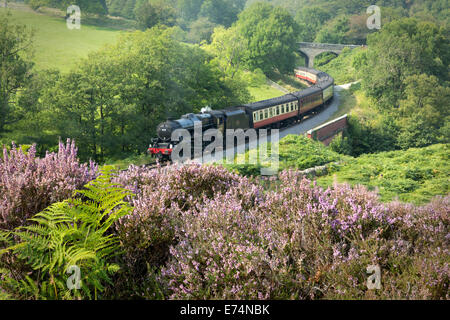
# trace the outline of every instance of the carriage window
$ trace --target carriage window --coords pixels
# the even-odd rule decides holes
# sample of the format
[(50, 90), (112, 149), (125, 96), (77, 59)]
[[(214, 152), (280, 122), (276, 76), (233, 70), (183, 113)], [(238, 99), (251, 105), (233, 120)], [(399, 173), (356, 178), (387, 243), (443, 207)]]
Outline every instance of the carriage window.
[(257, 113), (253, 113), (253, 120), (256, 121), (257, 119)]
[(278, 116), (280, 113), (280, 106), (277, 106), (276, 109), (277, 110), (276, 113)]
[(267, 119), (268, 117), (268, 112), (267, 108), (264, 112), (264, 118)]
[(263, 111), (260, 111), (259, 114), (259, 120), (262, 120), (263, 118)]

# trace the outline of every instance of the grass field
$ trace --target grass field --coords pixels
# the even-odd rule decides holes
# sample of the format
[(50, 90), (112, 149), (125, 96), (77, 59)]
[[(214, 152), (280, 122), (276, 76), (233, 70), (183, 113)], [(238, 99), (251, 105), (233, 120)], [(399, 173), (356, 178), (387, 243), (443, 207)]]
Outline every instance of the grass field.
[(363, 155), (358, 158), (348, 158), (332, 168), (328, 175), (318, 178), (318, 184), (325, 187), (332, 185), (336, 181), (340, 183), (346, 182), (352, 185), (362, 184), (373, 190), (377, 190), (383, 202), (388, 202), (397, 199), (403, 202), (411, 202), (417, 204), (422, 204), (430, 201), (433, 196), (448, 194), (450, 186), (449, 180), (450, 164), (448, 144), (439, 144), (423, 148), (414, 148), (404, 151), (394, 151)]
[(281, 91), (272, 87), (269, 85), (261, 85), (263, 86), (255, 87), (248, 87), (250, 93), (253, 97), (252, 101), (250, 102), (255, 102), (257, 101), (264, 100), (284, 95), (285, 94)]
[[(36, 69), (42, 69), (55, 68), (65, 72), (76, 66), (80, 58), (87, 57), (88, 53), (97, 50), (101, 47), (106, 44), (115, 42), (121, 32), (117, 30), (100, 27), (83, 25), (83, 20), (80, 30), (69, 30), (64, 19), (41, 14), (32, 11), (24, 6), (19, 9), (9, 9), (12, 14), (12, 21), (16, 23), (25, 25), (31, 28), (35, 31), (34, 44), (34, 59)], [(0, 14), (7, 10), (4, 8), (0, 8)]]

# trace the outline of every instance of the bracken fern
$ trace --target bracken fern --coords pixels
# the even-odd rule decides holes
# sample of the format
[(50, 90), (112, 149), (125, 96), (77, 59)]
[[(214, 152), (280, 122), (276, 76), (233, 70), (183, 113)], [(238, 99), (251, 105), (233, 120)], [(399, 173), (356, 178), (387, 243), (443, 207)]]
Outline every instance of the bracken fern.
[[(133, 196), (130, 192), (111, 182), (114, 173), (111, 168), (105, 168), (97, 179), (87, 184), (84, 190), (76, 191), (78, 197), (54, 204), (42, 212), (30, 219), (31, 225), (17, 228), (10, 232), (0, 231), (0, 241), (6, 249), (0, 250), (0, 255), (9, 255), (24, 262), (32, 271), (29, 275), (15, 274), (13, 269), (0, 269), (0, 291), (4, 291), (15, 298), (24, 299), (97, 299), (99, 294), (103, 292), (107, 283), (111, 283), (110, 275), (120, 268), (115, 264), (111, 263), (111, 259), (119, 252), (118, 240), (112, 233), (110, 229), (117, 220), (131, 212), (131, 207), (123, 198)], [(77, 266), (81, 272), (80, 290), (69, 290), (67, 284), (68, 274), (66, 274), (70, 266)]]

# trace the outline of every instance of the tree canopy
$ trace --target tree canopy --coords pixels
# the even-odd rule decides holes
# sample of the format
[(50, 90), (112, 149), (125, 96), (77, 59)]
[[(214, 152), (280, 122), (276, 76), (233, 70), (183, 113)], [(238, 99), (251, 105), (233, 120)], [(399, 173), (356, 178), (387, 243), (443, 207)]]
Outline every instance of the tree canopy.
[(297, 36), (298, 27), (291, 15), (287, 10), (264, 3), (255, 3), (241, 13), (236, 24), (238, 31), (247, 42), (248, 49), (245, 59), (246, 64), (252, 69), (261, 68), (264, 72), (268, 72), (275, 68), (283, 72), (290, 71), (295, 67), (295, 58), (296, 42), (294, 40)]
[(381, 31), (370, 35), (368, 39), (368, 48), (366, 62), (362, 67), (361, 75), (363, 80), (363, 85), (369, 95), (379, 101), (381, 107), (390, 108), (398, 105), (399, 100), (404, 98), (406, 84), (405, 79), (412, 75), (426, 74), (435, 76), (442, 81), (449, 81), (448, 67), (450, 62), (450, 45), (448, 37), (443, 29), (433, 23), (421, 21), (411, 18), (405, 18), (393, 22), (383, 27)]
[[(47, 135), (42, 141), (58, 140), (58, 137), (75, 139), (80, 147), (80, 158), (85, 159), (91, 157), (99, 161), (116, 156), (121, 153), (136, 153), (144, 151), (155, 134), (156, 125), (170, 117), (177, 117), (189, 112), (199, 112), (202, 107), (222, 108), (248, 101), (249, 95), (244, 86), (224, 77), (223, 73), (211, 63), (209, 55), (201, 48), (178, 42), (174, 37), (175, 29), (162, 27), (155, 27), (144, 32), (138, 31), (126, 34), (115, 44), (92, 54), (81, 63), (79, 67), (66, 74), (49, 77), (40, 76), (45, 85), (28, 90), (27, 96), (38, 105), (39, 112), (33, 111), (24, 122), (31, 121), (37, 117), (41, 119), (40, 135)], [(40, 92), (37, 99), (34, 95), (36, 91)], [(32, 136), (37, 132), (30, 132), (28, 136)]]
[(27, 58), (27, 53), (30, 54), (30, 47), (32, 40), (32, 32), (24, 26), (11, 23), (9, 14), (0, 13), (0, 137), (6, 129), (5, 126), (10, 125), (16, 122), (21, 118), (17, 108), (12, 108), (16, 101), (16, 91), (21, 88), (30, 76), (30, 71), (33, 64)]

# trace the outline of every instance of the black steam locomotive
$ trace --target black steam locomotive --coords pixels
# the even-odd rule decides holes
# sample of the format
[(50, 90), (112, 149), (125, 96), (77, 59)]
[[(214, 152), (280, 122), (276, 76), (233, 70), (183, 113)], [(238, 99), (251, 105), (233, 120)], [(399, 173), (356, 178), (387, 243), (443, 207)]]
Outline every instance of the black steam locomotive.
[(303, 67), (295, 69), (295, 74), (299, 78), (307, 81), (313, 85), (305, 90), (299, 91), (275, 98), (221, 110), (206, 110), (199, 114), (187, 114), (176, 120), (169, 120), (160, 124), (157, 128), (157, 133), (158, 137), (154, 139), (148, 150), (149, 154), (155, 156), (161, 160), (168, 160), (172, 153), (175, 145), (180, 142), (172, 140), (172, 134), (178, 129), (186, 129), (190, 134), (194, 134), (195, 125), (200, 123), (203, 132), (209, 129), (215, 129), (221, 131), (223, 135), (227, 129), (241, 129), (246, 130), (251, 128), (256, 129), (282, 128), (296, 122), (299, 122), (305, 116), (318, 111), (325, 105), (332, 100), (334, 93), (334, 79), (327, 74), (317, 70)]

